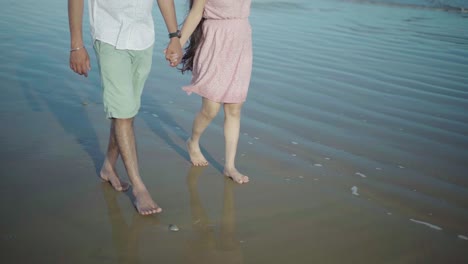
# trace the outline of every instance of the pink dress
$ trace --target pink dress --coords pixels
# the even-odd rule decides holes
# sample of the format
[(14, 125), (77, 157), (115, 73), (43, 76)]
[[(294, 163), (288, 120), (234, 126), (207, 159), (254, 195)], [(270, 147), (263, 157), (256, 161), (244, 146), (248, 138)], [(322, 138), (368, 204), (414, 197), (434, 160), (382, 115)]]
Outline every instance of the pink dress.
[(196, 53), (194, 60), (191, 85), (182, 88), (189, 94), (195, 93), (212, 101), (222, 103), (243, 103), (246, 99), (250, 82), (252, 67), (252, 36), (251, 27), (248, 19), (250, 12), (251, 0), (207, 0), (203, 16), (205, 19), (203, 26), (203, 40)]

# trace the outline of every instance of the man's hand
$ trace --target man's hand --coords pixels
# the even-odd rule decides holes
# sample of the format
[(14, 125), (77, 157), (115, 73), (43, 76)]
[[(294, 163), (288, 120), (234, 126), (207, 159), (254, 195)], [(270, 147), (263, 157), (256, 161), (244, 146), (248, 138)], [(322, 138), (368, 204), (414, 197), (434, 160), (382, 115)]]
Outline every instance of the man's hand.
[(178, 38), (171, 38), (170, 42), (168, 45), (166, 51), (165, 49), (166, 58), (170, 63), (171, 68), (172, 67), (176, 67), (181, 61), (183, 55), (181, 46), (180, 42)]
[(83, 47), (82, 49), (76, 50), (70, 52), (70, 68), (75, 72), (80, 75), (84, 75), (86, 78), (88, 75), (88, 71), (92, 70), (91, 69), (89, 56), (87, 50)]
[(170, 54), (171, 53), (167, 53), (167, 49), (163, 51), (166, 57), (166, 60), (169, 61), (171, 67), (173, 67), (177, 66), (180, 62), (180, 58), (178, 54), (174, 53)]

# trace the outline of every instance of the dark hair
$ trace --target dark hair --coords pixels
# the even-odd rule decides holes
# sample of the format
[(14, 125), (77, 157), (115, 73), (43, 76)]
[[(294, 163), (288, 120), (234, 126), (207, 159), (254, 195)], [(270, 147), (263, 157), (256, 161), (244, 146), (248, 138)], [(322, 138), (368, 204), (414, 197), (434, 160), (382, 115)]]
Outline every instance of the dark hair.
[[(182, 66), (180, 69), (183, 74), (187, 71), (192, 71), (194, 62), (195, 54), (203, 38), (203, 36), (202, 27), (205, 20), (203, 17), (192, 34), (189, 39), (189, 43), (185, 49), (185, 52), (181, 62)], [(189, 13), (192, 8), (194, 0), (189, 0)]]

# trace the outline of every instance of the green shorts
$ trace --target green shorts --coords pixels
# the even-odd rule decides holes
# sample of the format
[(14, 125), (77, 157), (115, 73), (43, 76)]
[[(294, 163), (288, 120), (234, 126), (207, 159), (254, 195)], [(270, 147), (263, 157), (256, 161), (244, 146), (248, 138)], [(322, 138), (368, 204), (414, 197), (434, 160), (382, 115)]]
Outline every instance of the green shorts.
[(141, 97), (145, 82), (151, 70), (153, 46), (144, 50), (119, 50), (109, 44), (96, 40), (94, 46), (99, 67), (103, 92), (103, 97), (104, 109), (108, 118), (114, 118), (125, 119), (134, 117), (138, 113), (141, 103)]

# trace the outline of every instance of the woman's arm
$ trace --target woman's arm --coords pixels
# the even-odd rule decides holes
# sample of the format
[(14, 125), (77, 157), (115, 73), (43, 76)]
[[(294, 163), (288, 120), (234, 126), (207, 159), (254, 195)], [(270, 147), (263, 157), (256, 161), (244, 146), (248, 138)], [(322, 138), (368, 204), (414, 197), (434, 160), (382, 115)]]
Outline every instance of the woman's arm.
[(205, 4), (207, 0), (192, 0), (194, 1), (191, 9), (185, 21), (181, 30), (181, 36), (180, 40), (181, 46), (184, 46), (200, 22), (202, 18)]

